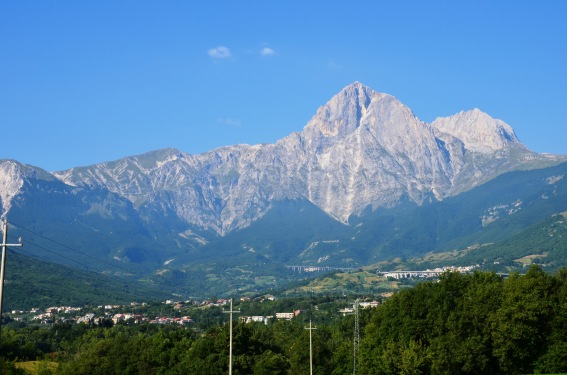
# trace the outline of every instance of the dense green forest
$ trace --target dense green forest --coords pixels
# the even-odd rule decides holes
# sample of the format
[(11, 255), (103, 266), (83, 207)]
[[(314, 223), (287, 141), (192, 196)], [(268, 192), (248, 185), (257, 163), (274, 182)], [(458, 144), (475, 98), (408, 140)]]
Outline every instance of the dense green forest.
[[(355, 315), (340, 315), (338, 309), (353, 303), (345, 298), (315, 297), (259, 302), (243, 302), (235, 305), (242, 315), (271, 314), (281, 310), (303, 309), (303, 313), (290, 321), (272, 319), (268, 324), (236, 322), (233, 326), (233, 374), (309, 374), (309, 334), (312, 334), (313, 356), (313, 374), (352, 374), (356, 367), (356, 374), (522, 374), (567, 372), (567, 268), (552, 275), (533, 265), (525, 275), (513, 274), (504, 279), (494, 273), (478, 272), (467, 274), (448, 272), (442, 275), (439, 280), (423, 282), (412, 288), (403, 289), (377, 307), (361, 310), (359, 316), (360, 344), (356, 361), (354, 355)], [(1, 347), (3, 373), (24, 374), (24, 370), (18, 367), (24, 361), (38, 360), (37, 374), (227, 374), (229, 364), (229, 324), (217, 324), (227, 322), (228, 316), (219, 309), (208, 311), (210, 324), (188, 327), (141, 324), (114, 324), (110, 321), (97, 325), (59, 323), (49, 326), (38, 326), (10, 323), (3, 328)], [(310, 320), (317, 330), (307, 331)]]

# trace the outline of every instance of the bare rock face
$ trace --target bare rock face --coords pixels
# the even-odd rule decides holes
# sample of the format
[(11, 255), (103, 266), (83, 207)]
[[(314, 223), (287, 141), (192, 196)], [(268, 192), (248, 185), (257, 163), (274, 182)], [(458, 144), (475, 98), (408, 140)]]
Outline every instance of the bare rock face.
[(308, 172), (308, 198), (327, 212), (343, 221), (370, 205), (374, 208), (395, 205), (404, 194), (418, 202), (431, 193), (441, 198), (448, 187), (451, 172), (447, 171), (446, 152), (437, 141), (432, 128), (415, 117), (409, 108), (391, 96), (374, 92), (358, 82), (345, 89), (317, 112), (316, 116), (308, 123), (303, 132), (309, 157), (306, 161)]
[(39, 168), (25, 165), (13, 160), (0, 160), (0, 205), (2, 219), (10, 209), (13, 199), (21, 190), (25, 183), (31, 179), (56, 180), (56, 178), (49, 173)]
[[(276, 200), (306, 198), (334, 218), (344, 222), (368, 207), (375, 209), (394, 206), (404, 199), (420, 203), (429, 199), (439, 200), (469, 189), (510, 170), (548, 165), (561, 161), (556, 157), (536, 154), (527, 149), (519, 142), (510, 126), (476, 109), (445, 118), (438, 118), (429, 125), (418, 119), (409, 108), (392, 96), (376, 92), (356, 81), (344, 89), (318, 110), (302, 131), (268, 145), (238, 145), (220, 148), (198, 155), (190, 155), (174, 149), (160, 150), (105, 163), (58, 172), (53, 175), (68, 185), (107, 189), (131, 201), (140, 212), (173, 212), (186, 223), (225, 234), (235, 229), (245, 227), (264, 215)], [(2, 188), (2, 199), (5, 210), (11, 190)]]
[(511, 127), (503, 121), (492, 118), (488, 115), (476, 108), (469, 111), (463, 111), (453, 116), (442, 118), (437, 118), (431, 125), (439, 131), (439, 138), (443, 139), (445, 135), (449, 135), (460, 140), (466, 150), (483, 154), (491, 154), (500, 151), (505, 151), (510, 148), (519, 147), (523, 147), (520, 143)]

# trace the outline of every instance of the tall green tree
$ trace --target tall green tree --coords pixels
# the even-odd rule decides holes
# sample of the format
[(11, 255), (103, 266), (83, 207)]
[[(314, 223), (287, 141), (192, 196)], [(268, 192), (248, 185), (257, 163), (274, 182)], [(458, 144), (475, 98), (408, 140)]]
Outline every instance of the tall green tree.
[(513, 274), (504, 282), (502, 303), (496, 314), (493, 323), (492, 335), (495, 355), (503, 372), (509, 374), (523, 374), (533, 372), (534, 368), (533, 364), (544, 352), (546, 348), (547, 338), (551, 332), (551, 327), (550, 323), (553, 311), (552, 304), (553, 285), (552, 278), (538, 267), (532, 266), (524, 276)]

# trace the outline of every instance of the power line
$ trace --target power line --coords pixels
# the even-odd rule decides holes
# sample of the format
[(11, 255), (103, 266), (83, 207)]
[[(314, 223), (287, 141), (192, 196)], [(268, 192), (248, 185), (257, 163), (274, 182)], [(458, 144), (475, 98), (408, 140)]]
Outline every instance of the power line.
[[(60, 242), (17, 224), (9, 223), (20, 229), (28, 232), (45, 240), (67, 249), (73, 252), (84, 256), (124, 272), (124, 274), (134, 275), (135, 273), (127, 269), (121, 267), (78, 250)], [(125, 283), (126, 286), (133, 286), (137, 294), (145, 294), (148, 299), (153, 299), (156, 297), (153, 293), (158, 292), (146, 287), (146, 293), (142, 289), (143, 285), (133, 280), (128, 280), (118, 277), (112, 273), (107, 274), (103, 273), (104, 277), (109, 277), (121, 282)], [(85, 268), (84, 271), (92, 272), (96, 272), (91, 266), (57, 252), (49, 249), (30, 240), (26, 239), (24, 242), (47, 252), (75, 263)], [(32, 255), (41, 260), (49, 262), (48, 260), (39, 257), (26, 251), (26, 255)]]
[[(34, 246), (42, 250), (73, 262), (78, 264), (84, 267), (88, 270), (89, 270), (89, 266), (76, 260), (48, 249), (31, 241), (27, 240), (24, 240), (24, 243), (27, 244)], [(32, 253), (28, 252), (27, 249), (23, 251), (27, 254), (32, 255)], [(43, 259), (41, 260), (48, 261), (47, 259)]]
[[(36, 259), (37, 260), (43, 262), (49, 263), (53, 262), (48, 259), (40, 256), (34, 253), (22, 249), (21, 253), (26, 255), (27, 257)], [(59, 256), (59, 254), (53, 253), (55, 254)], [(30, 243), (26, 241), (24, 241), (27, 243)], [(33, 244), (31, 245), (36, 246), (38, 245), (33, 245)], [(47, 249), (46, 251), (48, 251)]]
[[(107, 274), (98, 272), (86, 264), (57, 253), (46, 248), (29, 241), (25, 241), (26, 244), (31, 244), (31, 245), (55, 255), (69, 260), (83, 267), (83, 269), (73, 269), (77, 272), (83, 272), (83, 275), (94, 280), (92, 273), (100, 274), (105, 277), (111, 278), (128, 286), (132, 287), (136, 291), (132, 293), (142, 295), (149, 299), (155, 299), (156, 295), (151, 293), (155, 293), (158, 291), (154, 291), (150, 288), (146, 287), (135, 280), (130, 280), (119, 277), (111, 273)], [(25, 255), (45, 262), (52, 263), (51, 261), (26, 250), (24, 251)], [(146, 291), (142, 290), (146, 288)]]
[(132, 272), (121, 267), (101, 259), (99, 259), (89, 254), (80, 251), (62, 243), (26, 228), (17, 224), (11, 223), (13, 225), (21, 229), (29, 232), (48, 241), (49, 241), (65, 248), (72, 251), (102, 263), (107, 265), (118, 269), (127, 273), (132, 273)]

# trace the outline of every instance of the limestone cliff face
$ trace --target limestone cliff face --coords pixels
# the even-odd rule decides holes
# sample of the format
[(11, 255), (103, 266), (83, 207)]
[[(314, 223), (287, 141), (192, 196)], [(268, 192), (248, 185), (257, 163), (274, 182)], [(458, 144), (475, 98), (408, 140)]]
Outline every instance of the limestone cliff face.
[(307, 197), (332, 215), (343, 220), (367, 207), (392, 206), (404, 195), (417, 202), (421, 202), (425, 196), (433, 194), (440, 199), (450, 187), (451, 168), (447, 162), (446, 151), (438, 141), (431, 127), (414, 116), (410, 109), (390, 95), (376, 93), (358, 82), (345, 89), (320, 109), (301, 134), (305, 141), (308, 156), (306, 160), (308, 188)]
[(265, 214), (273, 202), (284, 199), (306, 198), (337, 220), (346, 221), (350, 215), (359, 213), (369, 206), (375, 209), (386, 206), (394, 206), (404, 198), (421, 204), (426, 199), (441, 199), (471, 188), (513, 169), (561, 161), (556, 157), (536, 154), (528, 150), (519, 142), (510, 126), (476, 109), (445, 118), (438, 118), (429, 125), (418, 119), (409, 108), (392, 96), (376, 92), (356, 81), (344, 89), (318, 110), (301, 132), (294, 133), (274, 144), (260, 145), (238, 145), (219, 148), (199, 155), (190, 155), (174, 149), (159, 150), (110, 162), (53, 173), (57, 178), (69, 185), (103, 188), (127, 198), (141, 212), (172, 212), (185, 222), (225, 234), (235, 229), (245, 227)]
[(3, 218), (10, 209), (13, 199), (21, 190), (25, 183), (30, 181), (32, 179), (40, 179), (52, 181), (57, 179), (53, 175), (39, 168), (25, 165), (13, 160), (0, 160), (0, 216)]
[(435, 129), (439, 131), (439, 138), (444, 139), (448, 135), (456, 138), (460, 140), (466, 150), (483, 154), (489, 154), (514, 148), (523, 147), (520, 143), (511, 127), (503, 121), (491, 118), (490, 116), (476, 108), (469, 111), (463, 111), (453, 116), (442, 118), (438, 118), (431, 124)]

